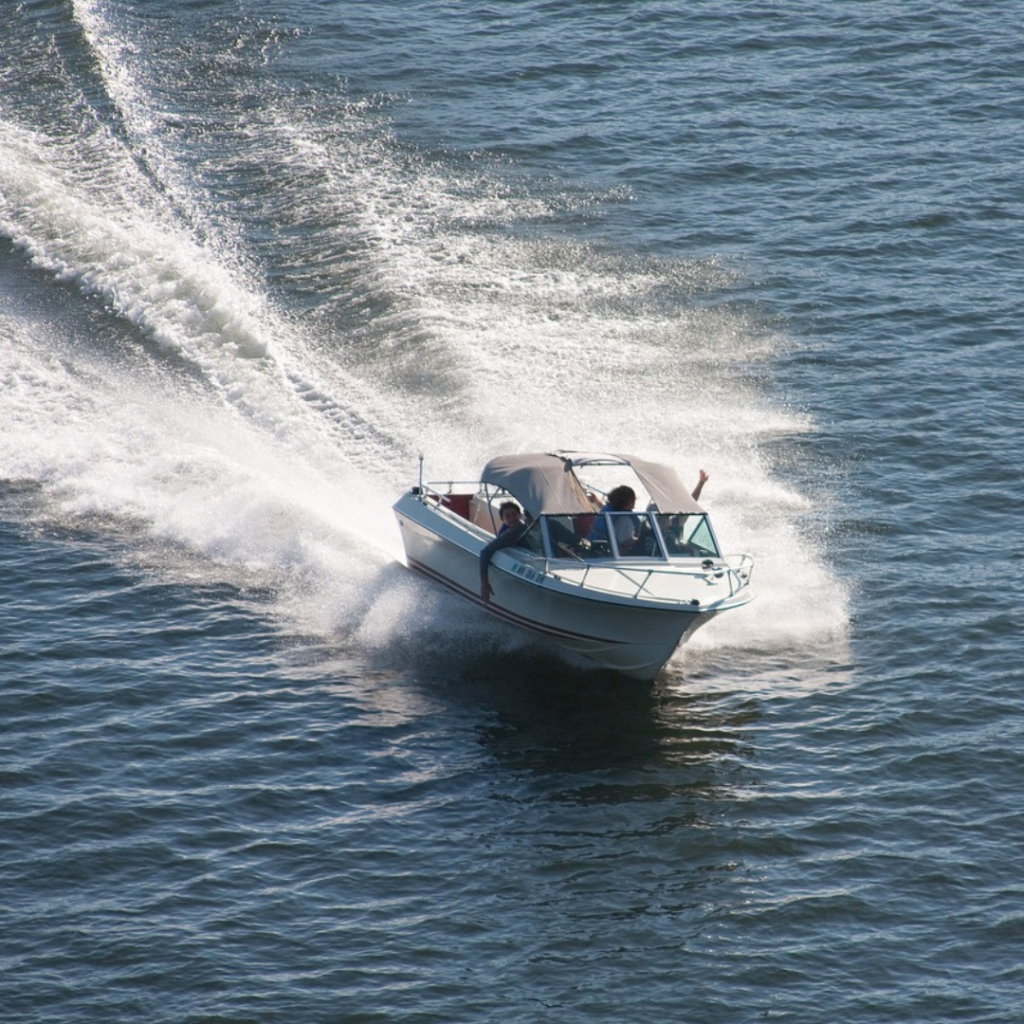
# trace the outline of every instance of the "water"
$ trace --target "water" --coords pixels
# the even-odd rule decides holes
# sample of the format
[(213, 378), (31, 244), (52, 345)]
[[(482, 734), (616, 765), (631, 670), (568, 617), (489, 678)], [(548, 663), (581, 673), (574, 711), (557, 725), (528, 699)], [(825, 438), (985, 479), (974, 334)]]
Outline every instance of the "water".
[[(0, 1011), (8, 1021), (1018, 1021), (1024, 1013), (1019, 850), (1024, 834), (1019, 512), (1022, 494), (1022, 30), (1014, 4), (517, 3), (36, 0), (4, 6), (0, 80), (0, 889)], [(494, 452), (556, 447), (629, 449), (712, 477), (704, 496), (726, 548), (755, 554), (757, 601), (701, 630), (650, 687), (575, 671), (404, 570), (390, 505), (426, 455), (428, 476), (471, 477)]]

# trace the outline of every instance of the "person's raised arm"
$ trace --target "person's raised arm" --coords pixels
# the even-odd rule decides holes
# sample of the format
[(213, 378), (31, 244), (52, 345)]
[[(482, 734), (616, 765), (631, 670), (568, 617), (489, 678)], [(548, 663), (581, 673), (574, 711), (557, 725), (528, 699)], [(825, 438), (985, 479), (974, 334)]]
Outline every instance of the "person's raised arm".
[(709, 474), (702, 468), (699, 472), (699, 479), (697, 484), (692, 492), (692, 498), (698, 502), (705, 484), (709, 478)]

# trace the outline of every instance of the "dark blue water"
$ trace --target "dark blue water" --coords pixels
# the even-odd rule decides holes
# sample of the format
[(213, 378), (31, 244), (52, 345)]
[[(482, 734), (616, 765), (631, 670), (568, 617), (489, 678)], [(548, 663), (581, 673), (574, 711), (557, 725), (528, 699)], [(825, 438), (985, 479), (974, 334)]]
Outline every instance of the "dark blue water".
[[(1024, 264), (1024, 30), (1015, 4), (539, 2), (461, 3), (37, 0), (3, 7), (0, 82), (0, 1017), (6, 1021), (1016, 1021), (1024, 1018), (1024, 845), (1021, 569)], [(726, 549), (755, 555), (757, 601), (698, 632), (652, 686), (577, 672), (405, 571), (390, 507), (425, 455), (429, 477), (470, 478), (493, 453), (556, 447), (635, 451), (711, 477), (704, 496)]]

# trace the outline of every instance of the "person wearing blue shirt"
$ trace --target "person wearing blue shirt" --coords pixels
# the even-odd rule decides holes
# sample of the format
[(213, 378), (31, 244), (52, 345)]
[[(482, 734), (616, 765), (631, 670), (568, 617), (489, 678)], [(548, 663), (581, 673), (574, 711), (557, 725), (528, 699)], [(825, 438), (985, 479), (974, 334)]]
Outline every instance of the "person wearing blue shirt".
[(489, 565), (494, 554), (498, 551), (516, 545), (523, 537), (530, 525), (528, 520), (524, 519), (519, 505), (511, 501), (506, 501), (499, 507), (499, 514), (502, 524), (495, 538), (484, 547), (480, 554), (480, 575), (481, 597), (485, 604), (490, 601), (492, 591), (488, 579)]
[(632, 513), (636, 503), (636, 492), (627, 485), (621, 485), (612, 489), (607, 495), (607, 499), (589, 532), (587, 538), (591, 542), (608, 542), (608, 533), (607, 520), (604, 513), (621, 513), (612, 517), (615, 537), (620, 554), (627, 554), (632, 548), (638, 538), (641, 522), (639, 517)]
[[(639, 538), (641, 527), (641, 519), (633, 513), (636, 502), (636, 495), (633, 489), (627, 485), (621, 485), (614, 488), (608, 493), (606, 503), (601, 507), (586, 539), (591, 542), (608, 542), (607, 519), (603, 512), (620, 513), (612, 516), (614, 533), (619, 553), (624, 555), (630, 552)], [(709, 475), (701, 468), (698, 481), (692, 493), (693, 499), (697, 502)]]

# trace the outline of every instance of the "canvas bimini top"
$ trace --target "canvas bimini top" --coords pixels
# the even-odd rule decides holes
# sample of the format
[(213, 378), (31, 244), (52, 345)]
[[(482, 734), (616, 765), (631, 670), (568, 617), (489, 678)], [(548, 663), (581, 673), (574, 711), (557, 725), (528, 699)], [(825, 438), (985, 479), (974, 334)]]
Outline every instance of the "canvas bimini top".
[(667, 513), (700, 513), (704, 511), (691, 496), (675, 469), (630, 455), (556, 451), (548, 453), (532, 453), (496, 457), (487, 463), (480, 478), (483, 483), (503, 488), (517, 498), (529, 514), (535, 518), (541, 515), (575, 515), (594, 511), (576, 475), (576, 470), (590, 466), (620, 466), (630, 468), (650, 496), (655, 511)]

